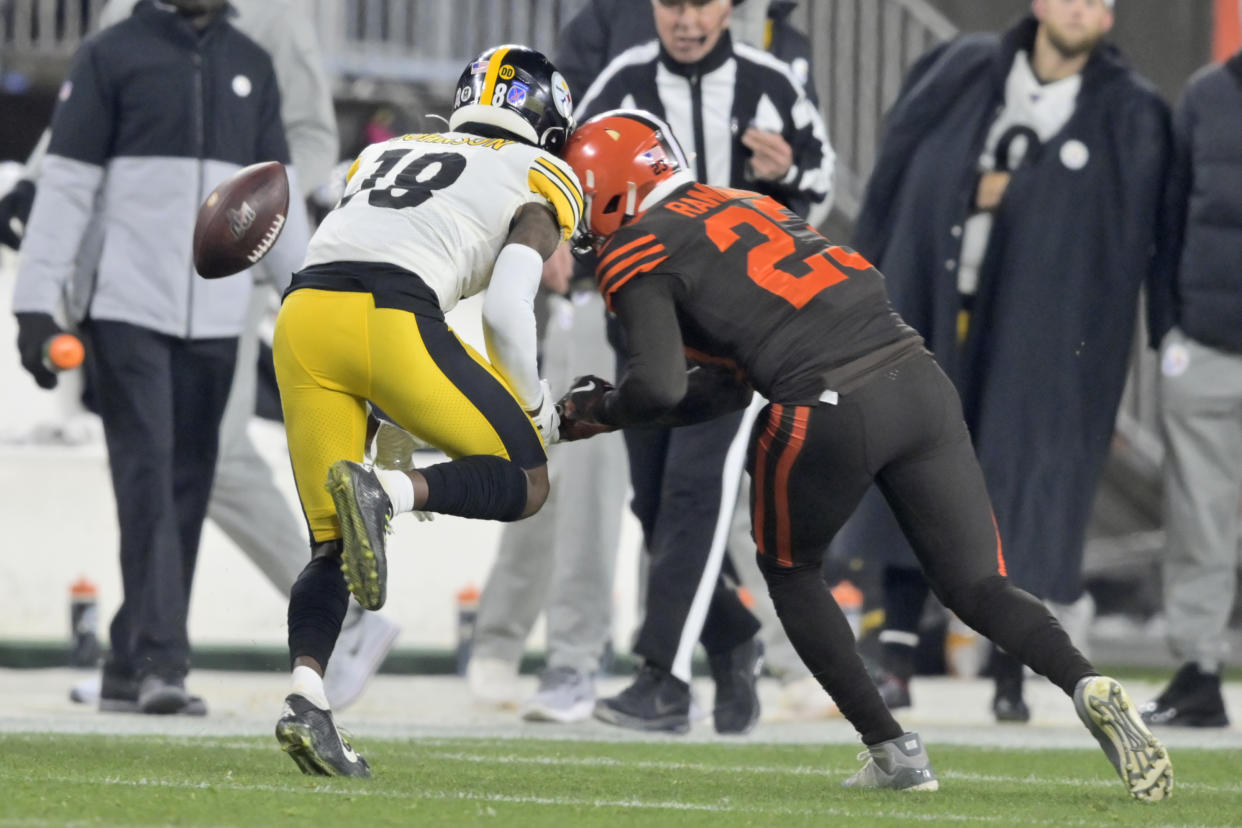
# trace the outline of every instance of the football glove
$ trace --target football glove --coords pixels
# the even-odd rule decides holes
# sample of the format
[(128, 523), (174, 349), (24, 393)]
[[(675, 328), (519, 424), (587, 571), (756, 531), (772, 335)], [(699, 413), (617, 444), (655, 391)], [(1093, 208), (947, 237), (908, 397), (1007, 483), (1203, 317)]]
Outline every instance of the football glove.
[(31, 375), (39, 386), (45, 389), (53, 389), (58, 381), (56, 373), (50, 370), (44, 362), (44, 345), (55, 336), (64, 332), (49, 313), (38, 312), (19, 312), (15, 314), (18, 324), (18, 331), (17, 345), (22, 365)]
[(17, 182), (9, 192), (0, 198), (0, 244), (6, 245), (17, 251), (20, 247), (35, 195), (35, 185), (31, 180), (22, 179)]
[(561, 418), (556, 403), (551, 396), (550, 388), (546, 379), (541, 379), (540, 384), (542, 395), (540, 404), (536, 410), (526, 411), (541, 434), (545, 446), (552, 445), (560, 440), (560, 428)]
[(560, 441), (566, 442), (584, 439), (594, 435), (615, 430), (614, 426), (604, 425), (598, 421), (603, 399), (606, 393), (614, 389), (613, 385), (606, 380), (593, 375), (585, 375), (575, 379), (569, 391), (555, 404), (560, 414)]

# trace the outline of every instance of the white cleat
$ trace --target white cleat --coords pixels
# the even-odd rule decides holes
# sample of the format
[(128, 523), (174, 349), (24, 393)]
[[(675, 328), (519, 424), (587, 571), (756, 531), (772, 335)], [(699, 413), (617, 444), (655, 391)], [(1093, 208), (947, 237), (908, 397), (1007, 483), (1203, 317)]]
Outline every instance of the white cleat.
[(1155, 802), (1171, 797), (1173, 782), (1173, 769), (1167, 750), (1142, 721), (1137, 707), (1116, 680), (1103, 676), (1090, 676), (1079, 681), (1074, 692), (1074, 705), (1080, 719), (1096, 739), (1133, 797), (1142, 801)]

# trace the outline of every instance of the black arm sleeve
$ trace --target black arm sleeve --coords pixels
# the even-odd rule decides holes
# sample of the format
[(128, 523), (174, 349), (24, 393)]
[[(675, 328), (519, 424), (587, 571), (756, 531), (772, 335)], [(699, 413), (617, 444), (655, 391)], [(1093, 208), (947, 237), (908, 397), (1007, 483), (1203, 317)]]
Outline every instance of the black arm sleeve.
[(749, 403), (754, 391), (731, 370), (696, 364), (687, 366), (670, 280), (649, 275), (633, 280), (614, 294), (613, 303), (628, 344), (628, 360), (622, 379), (615, 390), (605, 395), (601, 403), (600, 422), (621, 428), (637, 425), (674, 426), (703, 422), (744, 407)]
[(619, 427), (652, 423), (675, 406), (685, 394), (687, 385), (683, 344), (677, 318), (670, 280), (656, 275), (646, 275), (632, 280), (613, 295), (613, 306), (624, 332), (627, 345), (627, 363), (618, 387), (603, 398), (600, 419), (602, 423)]

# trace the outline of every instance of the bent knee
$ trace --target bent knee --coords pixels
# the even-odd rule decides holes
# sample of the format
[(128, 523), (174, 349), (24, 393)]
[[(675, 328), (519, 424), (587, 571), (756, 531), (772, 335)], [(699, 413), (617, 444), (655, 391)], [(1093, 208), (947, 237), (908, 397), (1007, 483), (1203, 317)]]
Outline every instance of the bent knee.
[(520, 518), (529, 517), (538, 512), (545, 503), (550, 493), (550, 482), (546, 465), (533, 469), (525, 470), (527, 486), (526, 503)]

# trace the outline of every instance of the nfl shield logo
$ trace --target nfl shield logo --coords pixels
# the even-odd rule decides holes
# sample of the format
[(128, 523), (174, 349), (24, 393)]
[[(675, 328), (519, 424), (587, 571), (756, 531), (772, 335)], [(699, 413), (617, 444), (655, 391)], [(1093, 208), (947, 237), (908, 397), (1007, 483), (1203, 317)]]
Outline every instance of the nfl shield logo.
[(515, 81), (510, 88), (506, 96), (507, 103), (511, 106), (519, 108), (523, 106), (527, 97), (529, 88), (526, 84)]

